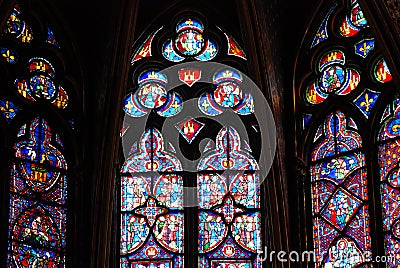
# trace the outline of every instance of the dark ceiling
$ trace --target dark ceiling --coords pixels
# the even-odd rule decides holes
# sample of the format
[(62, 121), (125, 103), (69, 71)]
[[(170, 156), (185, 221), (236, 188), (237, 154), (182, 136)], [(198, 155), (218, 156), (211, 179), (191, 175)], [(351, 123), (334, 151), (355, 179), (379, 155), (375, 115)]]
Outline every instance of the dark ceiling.
[[(113, 51), (110, 51), (115, 32), (120, 7), (123, 5), (123, 1), (119, 0), (100, 1), (86, 0), (60, 0), (52, 4), (60, 13), (61, 21), (64, 22), (63, 27), (70, 32), (71, 40), (76, 46), (78, 54), (81, 58), (85, 74), (91, 76), (96, 79), (100, 73), (107, 57)], [(281, 56), (284, 63), (284, 77), (291, 81), (295, 57), (298, 49), (299, 48), (310, 18), (314, 11), (317, 0), (298, 1), (298, 0), (273, 0), (269, 1), (264, 1), (267, 12), (272, 15), (271, 22), (279, 43), (277, 47), (281, 50), (276, 52)], [(189, 6), (193, 5), (195, 9), (203, 7), (212, 8), (215, 14), (222, 14), (227, 20), (234, 21), (238, 21), (231, 18), (237, 15), (232, 12), (235, 8), (231, 0), (198, 1), (188, 0), (180, 1), (152, 0), (139, 0), (140, 11), (137, 17), (136, 29), (145, 29), (148, 23), (157, 17), (157, 15), (171, 6), (181, 4), (185, 6)], [(236, 25), (229, 25), (232, 29)]]

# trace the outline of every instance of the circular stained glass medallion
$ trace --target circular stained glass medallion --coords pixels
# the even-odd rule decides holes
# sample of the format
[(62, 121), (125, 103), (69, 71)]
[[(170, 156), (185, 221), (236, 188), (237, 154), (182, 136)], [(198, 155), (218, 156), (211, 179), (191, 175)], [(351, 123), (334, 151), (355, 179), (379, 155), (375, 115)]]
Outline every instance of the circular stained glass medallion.
[(145, 107), (150, 109), (155, 108), (157, 108), (161, 106), (165, 103), (166, 99), (167, 93), (164, 87), (156, 83), (149, 83), (140, 87), (139, 91), (138, 92), (138, 99), (141, 104)]
[(218, 104), (223, 107), (233, 107), (237, 105), (241, 101), (243, 96), (242, 91), (239, 86), (234, 83), (230, 82), (226, 82), (219, 84), (217, 88), (214, 93), (214, 99), (217, 103)]
[(189, 30), (179, 33), (175, 41), (176, 50), (182, 54), (186, 56), (195, 56), (199, 54), (203, 49), (205, 42), (203, 37), (201, 33), (197, 31), (193, 30)]
[(35, 75), (30, 78), (29, 83), (32, 94), (33, 95), (39, 98), (50, 99), (52, 99), (56, 94), (56, 87), (53, 80), (51, 78), (44, 75)]
[(322, 82), (321, 89), (326, 92), (329, 93), (335, 92), (341, 88), (345, 81), (345, 76), (346, 72), (345, 71), (342, 67), (338, 66), (331, 66), (323, 72), (322, 77)]

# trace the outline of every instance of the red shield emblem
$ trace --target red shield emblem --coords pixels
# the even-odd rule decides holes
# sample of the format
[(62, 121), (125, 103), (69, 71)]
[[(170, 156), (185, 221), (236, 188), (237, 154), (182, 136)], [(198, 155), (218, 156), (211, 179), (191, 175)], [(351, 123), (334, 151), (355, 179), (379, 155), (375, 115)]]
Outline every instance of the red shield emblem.
[(183, 69), (179, 71), (179, 79), (190, 87), (201, 78), (201, 70), (189, 69)]

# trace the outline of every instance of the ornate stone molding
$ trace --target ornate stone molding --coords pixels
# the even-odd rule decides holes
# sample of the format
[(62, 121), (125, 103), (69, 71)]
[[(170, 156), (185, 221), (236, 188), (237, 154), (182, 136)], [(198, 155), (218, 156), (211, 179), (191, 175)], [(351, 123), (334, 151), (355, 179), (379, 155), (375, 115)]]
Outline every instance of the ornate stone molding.
[(307, 172), (307, 168), (303, 160), (298, 157), (296, 159), (296, 176), (299, 181), (304, 181), (305, 178), (306, 180)]
[(385, 2), (386, 8), (388, 13), (392, 19), (393, 20), (397, 23), (399, 23), (400, 21), (400, 1), (398, 0), (386, 0)]

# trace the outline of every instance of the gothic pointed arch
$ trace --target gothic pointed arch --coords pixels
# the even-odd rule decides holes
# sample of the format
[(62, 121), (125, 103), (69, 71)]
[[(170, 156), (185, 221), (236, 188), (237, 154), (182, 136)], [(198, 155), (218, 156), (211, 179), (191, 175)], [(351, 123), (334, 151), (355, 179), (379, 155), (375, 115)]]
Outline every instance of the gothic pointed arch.
[[(119, 114), (119, 117), (128, 116), (130, 121), (106, 129), (114, 129), (114, 137), (108, 136), (107, 143), (113, 141), (117, 144), (115, 128), (121, 129), (121, 135), (136, 137), (126, 152), (131, 162), (124, 168), (125, 159), (115, 147), (106, 157), (111, 161), (101, 161), (113, 163), (117, 153), (122, 157), (119, 162), (122, 169), (105, 170), (109, 179), (113, 171), (121, 184), (120, 176), (125, 176), (124, 171), (132, 169), (136, 177), (143, 172), (152, 172), (151, 168), (160, 168), (159, 172), (179, 173), (179, 170), (163, 170), (158, 162), (150, 159), (149, 166), (150, 170), (137, 172), (135, 163), (139, 156), (141, 135), (150, 129), (154, 134), (162, 125), (161, 119), (166, 121), (183, 113), (182, 103), (196, 92), (202, 100), (199, 110), (204, 114), (216, 116), (230, 109), (240, 116), (251, 116), (252, 106), (252, 97), (236, 92), (224, 102), (217, 93), (213, 94), (211, 87), (208, 92), (201, 92), (203, 85), (195, 80), (198, 73), (189, 79), (181, 78), (187, 82), (172, 93), (166, 91), (166, 86), (179, 77), (164, 77), (160, 72), (163, 68), (185, 62), (213, 60), (226, 63), (233, 66), (232, 70), (225, 70), (216, 84), (229, 83), (238, 89), (241, 81), (234, 73), (236, 69), (248, 74), (262, 86), (263, 92), (271, 102), (273, 93), (268, 91), (271, 81), (275, 91), (277, 88), (273, 70), (266, 76), (267, 69), (258, 65), (264, 64), (263, 60), (257, 57), (256, 48), (252, 47), (247, 54), (246, 46), (260, 45), (264, 57), (271, 56), (266, 36), (261, 43), (246, 40), (256, 40), (261, 29), (245, 31), (257, 23), (247, 19), (252, 16), (236, 16), (239, 12), (236, 6), (226, 2), (218, 4), (186, 2), (178, 2), (172, 5), (165, 4), (165, 12), (160, 12), (161, 16), (153, 18), (146, 18), (138, 16), (136, 22), (132, 17), (124, 19), (118, 41), (118, 49), (125, 48), (115, 61), (119, 63), (114, 71), (120, 74), (112, 79), (118, 86), (109, 100), (113, 99), (112, 115)], [(183, 213), (185, 226), (190, 225), (183, 235), (193, 237), (184, 243), (183, 249), (171, 247), (171, 241), (163, 243), (159, 241), (165, 230), (155, 231), (154, 226), (159, 226), (159, 219), (166, 221), (163, 225), (166, 230), (170, 221), (166, 217), (173, 209), (169, 207), (171, 203), (160, 201), (159, 197), (143, 200), (136, 198), (137, 194), (126, 194), (127, 198), (121, 199), (118, 193), (122, 186), (117, 184), (115, 195), (114, 220), (117, 224), (114, 230), (113, 248), (117, 250), (111, 263), (115, 265), (120, 263), (121, 259), (128, 264), (150, 265), (143, 249), (152, 246), (157, 250), (150, 250), (148, 254), (156, 253), (157, 258), (154, 262), (172, 261), (170, 265), (179, 265), (178, 256), (195, 256), (184, 260), (189, 266), (194, 265), (200, 260), (207, 265), (219, 261), (224, 265), (234, 261), (244, 265), (256, 265), (257, 243), (243, 243), (234, 226), (248, 226), (249, 234), (243, 240), (259, 236), (257, 229), (265, 228), (268, 235), (262, 234), (263, 243), (274, 243), (280, 248), (287, 247), (286, 229), (285, 217), (275, 217), (273, 224), (268, 220), (273, 211), (286, 214), (286, 197), (283, 191), (284, 185), (277, 181), (269, 180), (268, 187), (260, 189), (261, 200), (249, 198), (255, 205), (244, 205), (247, 201), (236, 192), (246, 184), (246, 179), (238, 177), (235, 182), (227, 182), (226, 189), (204, 202), (205, 206), (214, 202), (210, 207), (205, 207), (201, 217), (202, 224), (198, 225), (199, 216), (196, 209), (187, 210)], [(197, 151), (192, 148), (199, 145), (198, 141), (209, 132), (213, 135), (210, 139), (217, 145), (216, 139), (220, 126), (210, 127), (211, 123), (197, 118), (182, 118), (171, 130), (179, 134), (183, 149), (194, 157), (200, 156), (203, 149)], [(137, 199), (135, 208), (127, 203), (125, 214), (137, 217), (125, 226), (128, 231), (123, 233), (124, 241), (133, 238), (134, 223), (141, 224), (137, 218), (141, 218), (146, 226), (134, 242), (126, 245), (121, 256), (120, 226), (122, 201)], [(210, 241), (204, 244), (203, 251), (198, 250), (198, 236), (201, 230), (189, 229), (197, 225), (204, 229), (220, 224), (221, 234), (213, 234)], [(152, 117), (144, 131), (138, 131), (133, 122), (147, 116)], [(239, 3), (246, 14), (256, 12), (255, 3)], [(146, 5), (135, 6), (131, 4), (123, 13), (138, 14)], [(210, 15), (219, 8), (230, 17), (228, 26), (221, 17)], [(175, 156), (174, 147), (169, 146), (170, 142), (162, 132), (164, 143), (163, 150)], [(257, 154), (257, 148), (241, 141), (239, 151), (251, 149), (253, 154)], [(157, 215), (139, 214), (151, 205), (156, 207)], [(273, 225), (281, 229), (283, 234), (281, 236), (265, 227)], [(237, 255), (224, 258), (222, 254), (225, 247)], [(183, 179), (184, 188), (189, 180), (194, 185), (198, 184), (196, 175), (188, 180)], [(100, 237), (100, 232), (95, 232), (97, 241), (110, 241), (110, 237)], [(232, 220), (230, 215), (222, 216), (225, 208), (234, 211)], [(224, 170), (213, 171), (206, 169), (197, 172), (202, 173), (219, 173)], [(97, 243), (93, 246), (100, 251), (107, 243)], [(221, 203), (215, 203), (215, 198), (220, 195), (225, 198)], [(99, 209), (96, 215), (103, 215), (110, 212)], [(157, 184), (155, 180), (150, 186), (150, 191), (155, 195), (153, 187)], [(275, 166), (276, 174), (282, 173), (281, 166)], [(148, 153), (156, 157), (149, 143)], [(211, 184), (217, 176), (207, 176)], [(114, 112), (115, 107), (123, 107), (122, 111)], [(256, 185), (257, 180), (250, 174), (246, 178), (252, 178)], [(218, 80), (217, 71), (210, 74)], [(274, 98), (274, 105), (278, 106), (279, 99)], [(249, 153), (241, 153), (240, 157), (248, 157)], [(175, 231), (175, 237), (179, 239), (180, 233)], [(267, 199), (272, 199), (267, 208), (264, 204), (268, 203)], [(104, 228), (109, 225), (110, 217), (107, 224), (104, 219)], [(103, 199), (112, 200), (108, 194)], [(247, 33), (243, 36), (236, 29)], [(211, 143), (204, 148), (213, 148)], [(235, 183), (243, 185), (235, 188)], [(175, 247), (180, 244), (175, 240)], [(279, 181), (282, 177), (275, 175)], [(98, 264), (100, 260), (92, 260)], [(224, 165), (230, 165), (228, 160)], [(250, 184), (248, 191), (252, 191)]]
[(76, 264), (77, 259), (73, 258), (71, 253), (75, 252), (74, 245), (76, 214), (73, 200), (76, 193), (76, 167), (81, 163), (80, 150), (76, 138), (79, 133), (82, 94), (79, 60), (70, 60), (75, 51), (63, 40), (68, 39), (51, 12), (52, 8), (46, 2), (20, 0), (1, 3), (0, 64), (2, 89), (0, 95), (0, 126), (2, 130), (2, 162), (0, 167), (3, 180), (1, 186), (1, 231), (5, 236), (1, 235), (0, 246), (0, 264), (5, 267), (64, 267)]
[(361, 265), (371, 266), (378, 256), (386, 256), (388, 266), (397, 266), (399, 261), (396, 246), (399, 242), (396, 237), (396, 217), (389, 217), (397, 203), (392, 197), (397, 194), (396, 185), (391, 184), (396, 165), (390, 157), (395, 157), (395, 143), (388, 142), (386, 134), (395, 135), (392, 127), (396, 117), (397, 72), (393, 72), (387, 61), (392, 62), (392, 55), (387, 50), (391, 43), (382, 41), (378, 22), (380, 17), (369, 17), (370, 11), (363, 1), (325, 1), (318, 9), (300, 50), (295, 71), (295, 88), (297, 156), (305, 163), (307, 173), (301, 179), (304, 202), (300, 202), (306, 232), (301, 239), (308, 242), (302, 249), (313, 250), (316, 262), (310, 261), (315, 267), (343, 265), (354, 267)]
[[(252, 140), (245, 141), (232, 126), (222, 128), (215, 118), (230, 110), (243, 118), (246, 125), (251, 125), (254, 112), (253, 95), (244, 91), (242, 74), (232, 67), (214, 70), (209, 74), (198, 66), (183, 67), (176, 73), (162, 70), (179, 62), (209, 62), (215, 60), (244, 68), (247, 59), (244, 51), (236, 40), (220, 26), (211, 24), (202, 13), (182, 12), (173, 19), (173, 24), (155, 28), (132, 52), (131, 73), (133, 84), (129, 85), (123, 108), (125, 116), (121, 132), (124, 147), (126, 160), (121, 169), (121, 177), (120, 263), (121, 267), (140, 266), (161, 266), (180, 267), (198, 265), (209, 267), (224, 265), (244, 265), (250, 267), (259, 267), (262, 263), (257, 258), (257, 252), (263, 247), (266, 233), (261, 224), (258, 165), (255, 159), (259, 153), (254, 145), (258, 138), (256, 133), (252, 133)], [(184, 188), (195, 187), (199, 204), (190, 208)], [(146, 130), (136, 142), (140, 129), (139, 120), (148, 116)], [(190, 113), (181, 116), (193, 100), (200, 114)], [(197, 163), (196, 171), (189, 170), (181, 162), (189, 159)], [(174, 131), (179, 138), (179, 144), (165, 137), (167, 132)], [(182, 85), (166, 91), (174, 79), (180, 79)], [(202, 152), (198, 150), (201, 140), (211, 139)], [(210, 76), (213, 85), (204, 84), (204, 76)], [(176, 150), (183, 153), (176, 157)], [(238, 171), (250, 172), (244, 174)]]

